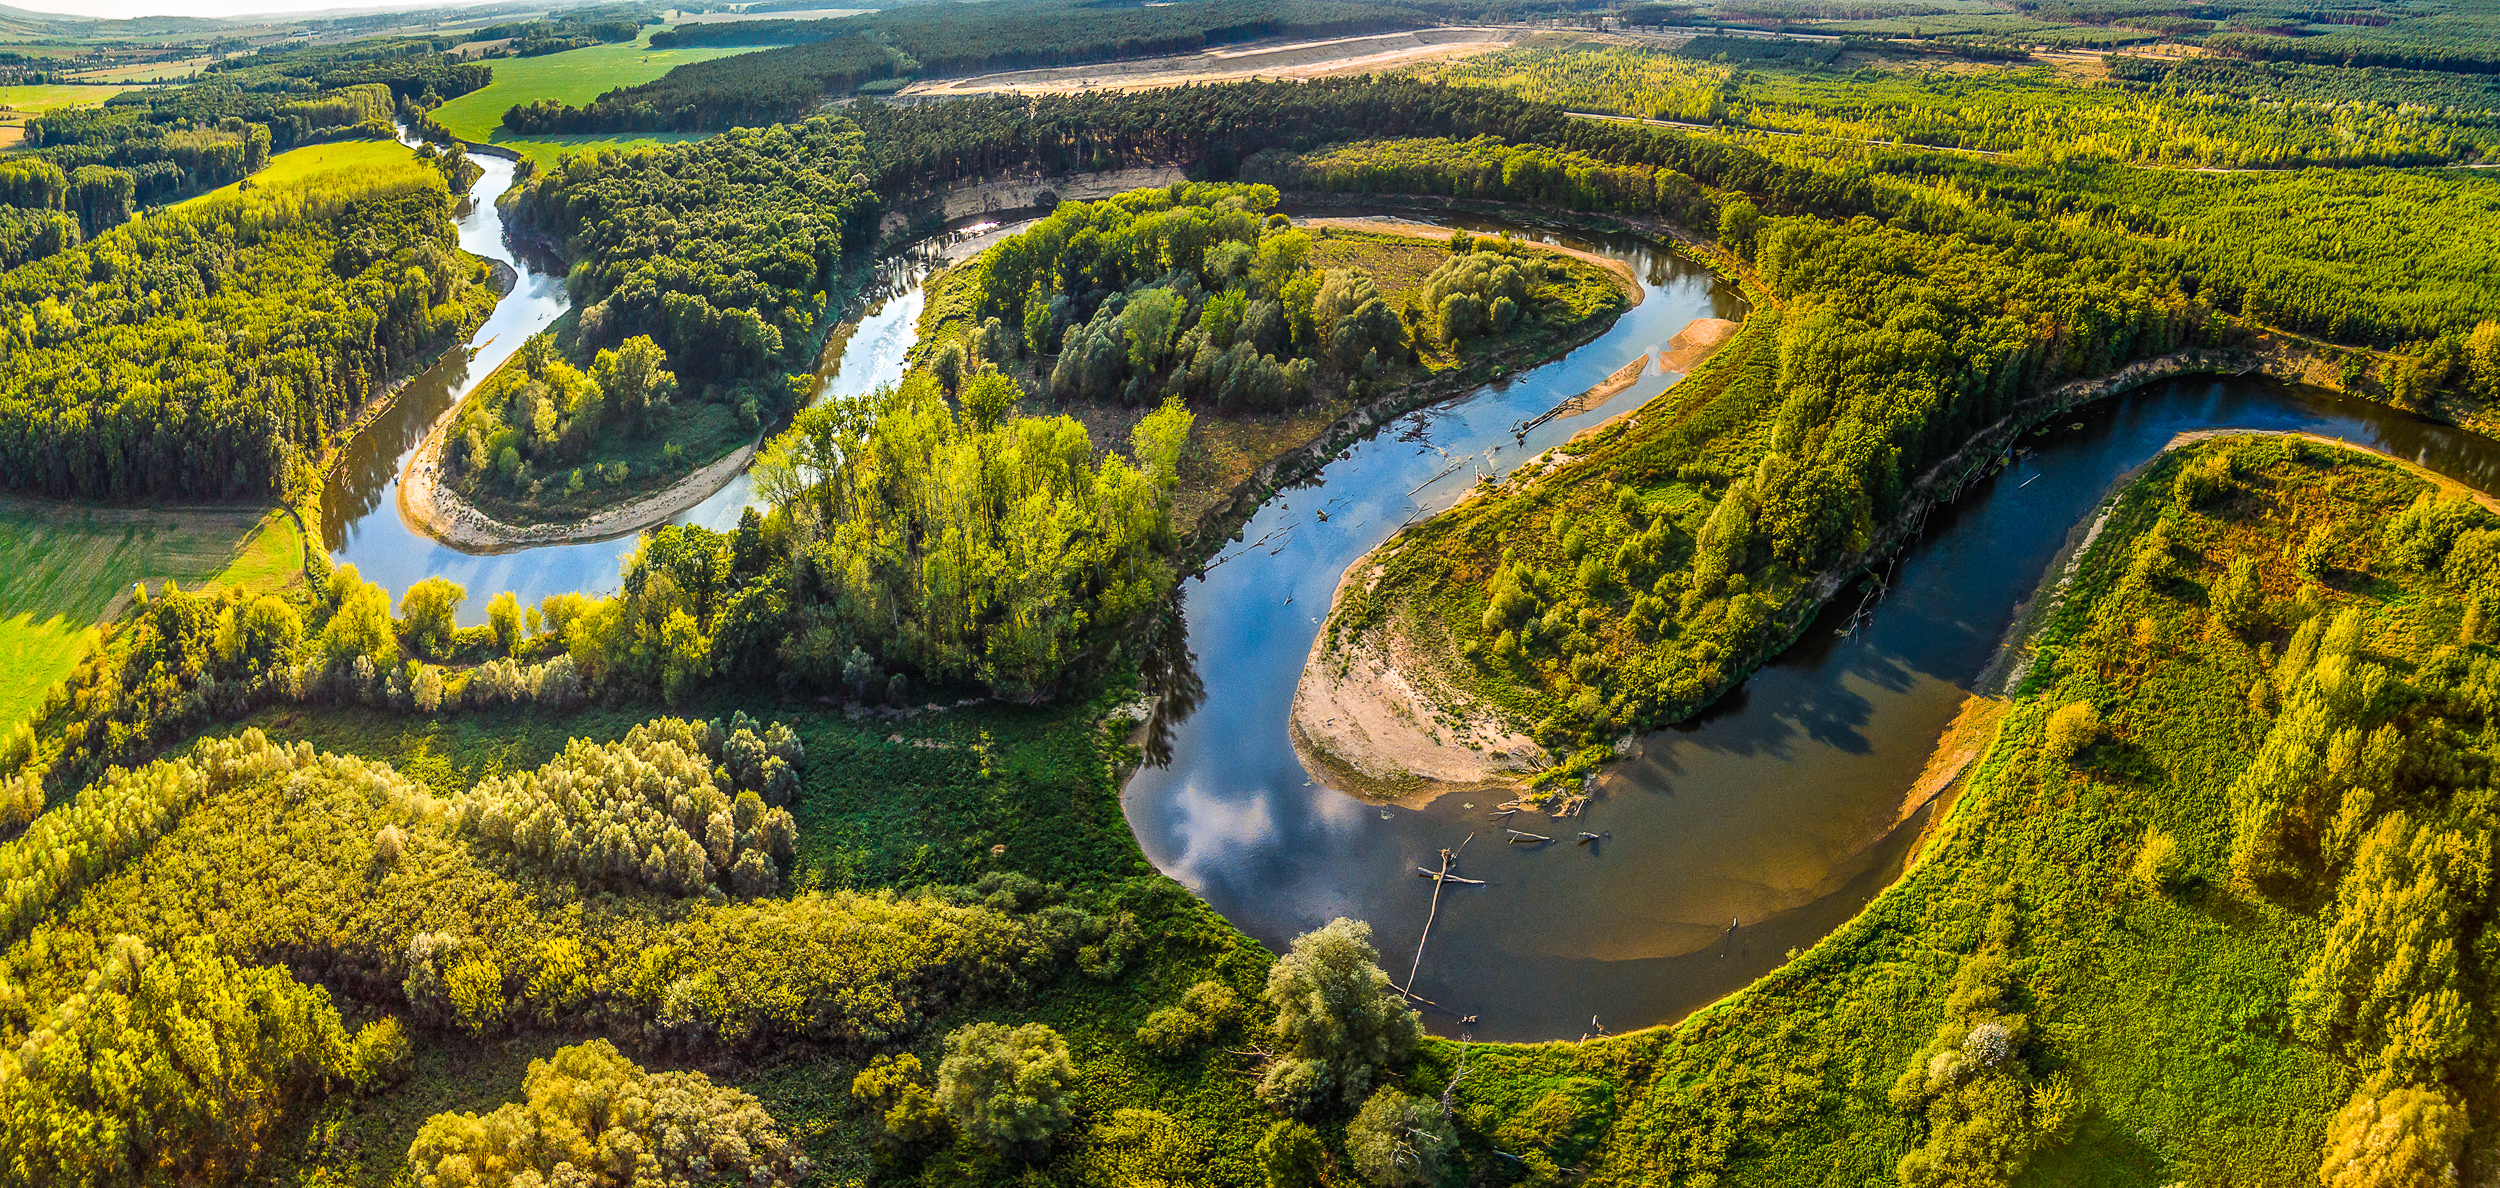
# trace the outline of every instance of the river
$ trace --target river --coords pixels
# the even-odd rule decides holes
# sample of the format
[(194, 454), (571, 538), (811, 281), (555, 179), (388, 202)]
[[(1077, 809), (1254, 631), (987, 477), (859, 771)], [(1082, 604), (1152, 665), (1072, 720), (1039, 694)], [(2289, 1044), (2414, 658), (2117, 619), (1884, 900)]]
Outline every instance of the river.
[[(1565, 1040), (1673, 1020), (1747, 984), (1837, 928), (1897, 876), (1926, 813), (1896, 825), (1905, 795), (2069, 534), (2121, 477), (2183, 431), (2215, 427), (2310, 431), (2373, 446), (2487, 490), (2500, 478), (2500, 445), (2381, 406), (2262, 381), (2202, 379), (2154, 386), (2071, 415), (2021, 444), (2035, 452), (1938, 513), (1899, 561), (1890, 593), (1854, 635), (1840, 636), (1858, 595), (1848, 591), (1785, 653), (1695, 719), (1639, 740), (1633, 759), (1608, 770), (1585, 817), (1544, 827), (1531, 815), (1511, 824), (1568, 840), (1584, 829), (1604, 836), (1594, 844), (1509, 845), (1488, 812), (1502, 794), (1448, 794), (1418, 808), (1378, 806), (1332, 790), (1301, 768), (1286, 734), (1290, 700), (1330, 597), (1345, 568), (1410, 518), (1450, 505), (1478, 467), (1500, 471), (1662, 387), (1655, 376), (1596, 414), (1549, 423), (1518, 448), (1510, 428), (1586, 388), (1693, 317), (1731, 312), (1733, 301), (1701, 271), (1633, 241), (1598, 238), (1578, 245), (1631, 261), (1646, 279), (1647, 300), (1606, 335), (1552, 365), (1400, 421), (1257, 513), (1238, 543), (1181, 591), (1187, 640), (1204, 698), (1169, 734), (1169, 763), (1139, 771), (1125, 791), (1125, 812), (1150, 859), (1256, 938), (1280, 950), (1297, 934), (1341, 915), (1367, 919), (1392, 977), (1406, 979), (1432, 906), (1433, 884), (1415, 873), (1463, 844), (1460, 872), (1486, 884), (1445, 888), (1413, 986), (1435, 1032), (1493, 1040)], [(1450, 456), (1480, 460), (1435, 483)]]
[[(1285, 735), (1290, 697), (1343, 569), (1407, 520), (1450, 505), (1478, 473), (1500, 473), (1603, 418), (1646, 402), (1678, 377), (1652, 373), (1596, 410), (1542, 424), (1519, 444), (1512, 428), (1595, 384), (1696, 317), (1743, 317), (1743, 302), (1700, 267), (1628, 237), (1575, 237), (1520, 231), (1629, 262), (1646, 293), (1606, 334), (1557, 361), (1400, 420), (1258, 511), (1238, 543), (1180, 590), (1187, 649), (1205, 690), (1124, 790), (1125, 811), (1149, 859), (1271, 948), (1340, 914), (1370, 920), (1386, 966), (1404, 980), (1431, 905), (1431, 884), (1413, 873), (1463, 843), (1462, 872), (1486, 883), (1446, 889), (1414, 985), (1435, 1031), (1493, 1040), (1565, 1039), (1673, 1020), (1751, 981), (1845, 922), (1896, 876), (1924, 815), (1894, 826), (1903, 796), (2066, 537), (2120, 477), (2184, 430), (2218, 427), (2311, 431), (2383, 449), (2488, 491), (2500, 477), (2500, 445), (2380, 406), (2255, 380), (2182, 380), (2104, 402), (2023, 441), (2034, 453), (1935, 514), (1893, 573), (1892, 592), (1853, 636), (1838, 635), (1855, 595), (1825, 613), (1800, 642), (1696, 719), (1640, 740), (1634, 758), (1609, 770), (1586, 817), (1537, 832), (1603, 834), (1594, 845), (1504, 846), (1489, 794), (1447, 795), (1419, 807), (1381, 807), (1329, 789), (1301, 768)], [(471, 592), (460, 619), (482, 623), (489, 595), (611, 590), (635, 537), (474, 555), (430, 540), (398, 513), (397, 474), (427, 428), (495, 365), (567, 308), (562, 281), (515, 256), (491, 201), (475, 201), (458, 219), (463, 248), (513, 265), (521, 280), (471, 342), (414, 379), (386, 415), (351, 444), (324, 497), (325, 540), (395, 596), (423, 576), (449, 576)], [(823, 369), (822, 391), (862, 392), (898, 377), (922, 306), (919, 282), (936, 260), (977, 249), (992, 232), (921, 246), (882, 264), (861, 320)], [(743, 475), (677, 520), (726, 527), (749, 499)], [(480, 196), (508, 187), (513, 163), (481, 156)]]

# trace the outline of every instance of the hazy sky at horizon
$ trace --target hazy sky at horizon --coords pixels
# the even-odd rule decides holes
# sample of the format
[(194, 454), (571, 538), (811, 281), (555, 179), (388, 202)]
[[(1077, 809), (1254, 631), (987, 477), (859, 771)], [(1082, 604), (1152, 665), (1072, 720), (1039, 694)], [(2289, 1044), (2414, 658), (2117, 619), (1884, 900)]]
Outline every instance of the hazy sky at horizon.
[(36, 12), (115, 19), (151, 16), (219, 17), (321, 11), (354, 11), (446, 7), (445, 0), (364, 0), (347, 4), (337, 0), (0, 0), (8, 6)]

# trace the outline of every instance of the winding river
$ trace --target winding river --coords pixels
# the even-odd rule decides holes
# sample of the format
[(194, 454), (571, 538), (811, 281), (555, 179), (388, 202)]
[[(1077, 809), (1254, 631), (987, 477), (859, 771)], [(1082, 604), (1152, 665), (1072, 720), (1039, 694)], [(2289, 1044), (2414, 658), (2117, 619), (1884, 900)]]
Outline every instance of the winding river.
[[(1699, 270), (1631, 240), (1570, 241), (1635, 264), (1649, 294), (1614, 330), (1556, 363), (1400, 421), (1257, 513), (1238, 543), (1182, 591), (1188, 645), (1204, 699), (1171, 729), (1168, 764), (1138, 772), (1125, 791), (1126, 812), (1149, 858), (1272, 948), (1340, 914), (1368, 920), (1391, 976), (1405, 980), (1433, 906), (1432, 884), (1415, 872), (1464, 845), (1459, 871), (1486, 884), (1444, 889), (1413, 985), (1434, 1031), (1491, 1040), (1565, 1040), (1674, 1020), (1752, 981), (1845, 922), (1899, 874), (1927, 811), (1901, 818), (1906, 795), (2068, 536), (2119, 479), (2184, 431), (2216, 427), (2309, 431), (2369, 445), (2487, 490), (2500, 481), (2500, 444), (2377, 405), (2264, 381), (2203, 379), (2152, 386), (2068, 416), (2022, 444), (2034, 452), (1934, 515), (1893, 572), (1891, 591), (1854, 634), (1843, 636), (1856, 592), (1836, 601), (1792, 648), (1697, 718), (1639, 740), (1633, 759), (1609, 770), (1583, 819), (1518, 827), (1567, 839), (1584, 829), (1604, 836), (1594, 844), (1509, 845), (1487, 812), (1502, 794), (1448, 794), (1416, 808), (1371, 804), (1329, 789), (1300, 766), (1286, 734), (1290, 700), (1331, 595), (1345, 568), (1409, 519), (1450, 505), (1478, 470), (1501, 471), (1662, 388), (1656, 376), (1591, 415), (1553, 421), (1516, 446), (1510, 428), (1583, 390), (1693, 317), (1731, 314), (1734, 301)], [(1448, 457), (1475, 460), (1443, 478)]]
[[(531, 336), (551, 326), (570, 305), (562, 274), (540, 270), (508, 242), (501, 214), (491, 199), (511, 186), (515, 162), (481, 153), (471, 158), (486, 170), (457, 214), (460, 248), (511, 267), (519, 279), (468, 343), (447, 353), (405, 385), (389, 408), (345, 447), (329, 478), (323, 498), (323, 537), (337, 561), (350, 563), (397, 596), (428, 576), (446, 576), (471, 592), (458, 617), (463, 625), (483, 624), (492, 593), (513, 590), (526, 606), (559, 591), (612, 591), (639, 532), (601, 540), (473, 552), (439, 542), (421, 531), (399, 508), (399, 476), (431, 426)], [(818, 395), (863, 393), (900, 378), (922, 306), (920, 281), (949, 248), (961, 249), (967, 237), (957, 234), (914, 247), (882, 262), (864, 300), (866, 311), (819, 372)], [(669, 521), (726, 529), (749, 501), (749, 478), (742, 472), (699, 504)]]
[[(2194, 380), (2151, 387), (2060, 420), (2020, 462), (1936, 513), (1896, 566), (1890, 594), (1853, 634), (1841, 635), (1855, 600), (1845, 596), (1788, 651), (1698, 718), (1640, 740), (1633, 758), (1608, 772), (1586, 817), (1538, 832), (1603, 834), (1594, 845), (1509, 846), (1487, 814), (1498, 794), (1451, 794), (1415, 807), (1377, 806), (1330, 789), (1301, 768), (1285, 735), (1290, 697), (1343, 569), (1406, 521), (1450, 505), (1478, 473), (1497, 473), (1661, 391), (1677, 377), (1652, 373), (1596, 410), (1547, 422), (1518, 441), (1513, 428), (1588, 388), (1697, 317), (1743, 317), (1742, 300), (1696, 265), (1635, 240), (1510, 230), (1625, 260), (1640, 278), (1646, 299), (1597, 340), (1552, 363), (1400, 420), (1257, 512), (1238, 542), (1182, 588), (1187, 653), (1204, 691), (1171, 706), (1156, 756), (1124, 789), (1125, 811), (1148, 857), (1271, 948), (1340, 914), (1370, 920), (1386, 966), (1403, 980), (1432, 907), (1432, 885), (1413, 872), (1463, 844), (1462, 872), (1485, 883), (1445, 890), (1413, 983), (1435, 1030), (1493, 1040), (1565, 1039), (1673, 1020), (1749, 982), (1842, 924), (1898, 874), (1925, 813), (1900, 818), (1903, 798), (2067, 536), (2119, 478), (2185, 430), (2225, 427), (2316, 432), (2379, 448), (2488, 491), (2500, 483), (2500, 444), (2376, 405), (2256, 380)], [(521, 281), (471, 343), (412, 380), (386, 415), (350, 445), (325, 494), (325, 536), (337, 555), (396, 593), (425, 576), (446, 575), (470, 590), (462, 621), (481, 622), (489, 594), (612, 590), (633, 537), (475, 555), (439, 544), (410, 527), (397, 510), (397, 474), (427, 428), (527, 336), (551, 324), (567, 304), (561, 280), (515, 258), (492, 202), (472, 202), (459, 218), (463, 248), (515, 266)], [(922, 248), (884, 263), (862, 319), (822, 370), (825, 391), (860, 392), (898, 377), (921, 307), (919, 284), (937, 253)], [(725, 527), (749, 499), (742, 476), (678, 520)], [(509, 186), (512, 163), (482, 156), (481, 196)]]

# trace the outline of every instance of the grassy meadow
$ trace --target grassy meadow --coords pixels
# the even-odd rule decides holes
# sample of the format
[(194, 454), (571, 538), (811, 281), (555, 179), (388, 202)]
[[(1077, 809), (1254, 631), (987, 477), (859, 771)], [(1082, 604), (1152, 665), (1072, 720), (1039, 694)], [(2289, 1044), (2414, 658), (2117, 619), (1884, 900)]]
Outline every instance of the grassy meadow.
[(303, 547), (294, 520), (283, 514), (252, 510), (171, 512), (108, 509), (0, 500), (0, 729), (24, 719), (79, 659), (95, 625), (112, 617), (137, 582), (177, 581), (187, 587), (206, 582), (275, 589), (300, 577)]
[(328, 142), (273, 155), (267, 166), (244, 181), (211, 190), (175, 204), (174, 209), (240, 194), (246, 181), (253, 190), (325, 187), (359, 174), (381, 174), (404, 170), (411, 178), (433, 170), (419, 162), (411, 150), (397, 141), (365, 139)]
[(39, 85), (0, 86), (0, 107), (28, 114), (39, 114), (57, 107), (104, 103), (129, 88), (117, 85), (102, 85), (47, 84)]
[(23, 139), (25, 120), (57, 107), (102, 103), (126, 89), (118, 86), (28, 85), (24, 86), (0, 86), (0, 149), (7, 149)]
[(535, 57), (492, 60), (493, 78), (488, 86), (444, 103), (433, 115), (444, 127), (463, 140), (493, 144), (522, 153), (544, 168), (566, 153), (591, 148), (643, 143), (668, 143), (702, 138), (702, 133), (658, 133), (591, 136), (510, 137), (501, 132), (502, 114), (514, 105), (551, 98), (569, 105), (581, 105), (612, 89), (653, 81), (680, 65), (752, 51), (756, 47), (692, 47), (658, 50), (648, 48), (648, 30), (635, 42), (595, 46)]

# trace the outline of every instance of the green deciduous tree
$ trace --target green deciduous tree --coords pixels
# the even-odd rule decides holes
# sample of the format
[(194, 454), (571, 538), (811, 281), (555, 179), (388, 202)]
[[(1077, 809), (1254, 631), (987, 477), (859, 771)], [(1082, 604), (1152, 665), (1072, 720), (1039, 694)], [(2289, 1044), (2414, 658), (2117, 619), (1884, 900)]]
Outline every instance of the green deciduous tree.
[(1337, 1101), (1350, 1105), (1367, 1097), (1379, 1072), (1408, 1058), (1421, 1038), (1420, 1017), (1392, 989), (1388, 976), (1379, 968), (1367, 923), (1342, 917), (1296, 938), (1289, 952), (1271, 967), (1265, 993), (1266, 1004), (1277, 1012), (1274, 1029), (1286, 1047), (1259, 1082), (1261, 1098), (1296, 1113), (1311, 1114)]
[(1035, 1022), (1012, 1027), (985, 1021), (961, 1027), (947, 1036), (936, 1096), (967, 1135), (999, 1149), (1033, 1154), (1048, 1145), (1071, 1121), (1067, 1092), (1076, 1075), (1065, 1042), (1053, 1028)]
[(410, 649), (420, 655), (441, 658), (447, 653), (457, 628), (456, 617), (458, 608), (465, 599), (466, 591), (459, 585), (439, 576), (422, 579), (410, 586), (401, 598), (400, 636)]
[(1385, 1188), (1426, 1188), (1443, 1183), (1460, 1162), (1456, 1133), (1438, 1103), (1386, 1087), (1372, 1094), (1347, 1129), (1347, 1153), (1357, 1170), (1372, 1184)]
[(2402, 1084), (2391, 1087), (2365, 1086), (2329, 1123), (2318, 1179), (2323, 1188), (2428, 1188), (2459, 1183), (2457, 1162), (2468, 1131), (2467, 1115), (2441, 1091)]
[(426, 1121), (408, 1151), (410, 1169), (419, 1182), (433, 1188), (505, 1188), (562, 1183), (587, 1188), (695, 1188), (727, 1181), (763, 1186), (795, 1185), (808, 1173), (808, 1162), (751, 1095), (714, 1084), (700, 1072), (648, 1073), (603, 1039), (561, 1049), (552, 1058), (533, 1060), (524, 1082), (525, 1101), (505, 1104), (488, 1114), (445, 1113)]
[(2096, 740), (2100, 732), (2099, 712), (2090, 703), (2078, 701), (2061, 707), (2051, 714), (2043, 738), (2043, 750), (2052, 762), (2063, 764), (2070, 763)]
[(947, 1132), (951, 1120), (927, 1087), (920, 1060), (915, 1055), (906, 1053), (877, 1056), (851, 1081), (850, 1094), (878, 1116), (885, 1138), (905, 1147), (934, 1140)]

